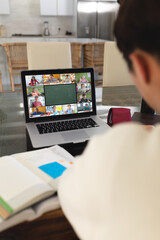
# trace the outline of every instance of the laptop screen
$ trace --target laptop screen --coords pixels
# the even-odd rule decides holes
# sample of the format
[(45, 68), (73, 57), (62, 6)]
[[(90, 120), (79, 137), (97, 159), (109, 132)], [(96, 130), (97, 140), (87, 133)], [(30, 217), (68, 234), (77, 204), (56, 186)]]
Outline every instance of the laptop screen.
[(53, 118), (51, 119), (64, 118), (70, 115), (76, 116), (79, 115), (83, 115), (88, 113), (92, 114), (95, 110), (93, 106), (95, 95), (94, 88), (93, 69), (68, 69), (64, 70), (50, 70), (28, 71), (22, 72), (22, 80), (25, 102), (26, 118), (32, 121), (32, 119)]

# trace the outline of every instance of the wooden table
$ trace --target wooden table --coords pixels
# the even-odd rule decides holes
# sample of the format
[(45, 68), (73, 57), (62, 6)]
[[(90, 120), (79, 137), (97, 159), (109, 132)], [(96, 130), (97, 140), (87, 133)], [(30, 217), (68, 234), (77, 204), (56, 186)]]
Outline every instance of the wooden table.
[(0, 240), (77, 240), (79, 239), (76, 235), (71, 226), (65, 217), (61, 209), (56, 209), (58, 210), (55, 210), (45, 214), (41, 217), (31, 222), (27, 222), (20, 224), (5, 231), (1, 233), (0, 234)]

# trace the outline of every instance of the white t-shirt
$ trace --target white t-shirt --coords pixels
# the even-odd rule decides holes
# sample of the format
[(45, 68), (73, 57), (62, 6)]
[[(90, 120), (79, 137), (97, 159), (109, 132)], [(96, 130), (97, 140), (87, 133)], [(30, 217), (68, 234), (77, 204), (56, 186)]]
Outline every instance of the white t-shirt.
[(58, 192), (62, 208), (66, 216), (72, 225), (79, 237), (84, 240), (160, 240), (160, 125), (151, 130), (144, 129), (141, 125), (131, 123), (127, 124), (118, 125), (101, 136), (97, 136), (91, 140), (84, 153), (76, 159), (76, 163), (62, 175), (58, 189)]

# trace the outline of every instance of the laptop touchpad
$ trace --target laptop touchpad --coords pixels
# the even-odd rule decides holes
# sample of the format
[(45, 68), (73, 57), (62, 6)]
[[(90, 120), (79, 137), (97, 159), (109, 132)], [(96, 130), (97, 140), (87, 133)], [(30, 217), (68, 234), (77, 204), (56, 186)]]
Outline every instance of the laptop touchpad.
[(89, 139), (89, 137), (85, 131), (72, 131), (74, 132), (70, 132), (62, 133), (62, 137), (63, 137), (65, 141), (71, 140), (73, 142), (78, 140), (82, 140)]

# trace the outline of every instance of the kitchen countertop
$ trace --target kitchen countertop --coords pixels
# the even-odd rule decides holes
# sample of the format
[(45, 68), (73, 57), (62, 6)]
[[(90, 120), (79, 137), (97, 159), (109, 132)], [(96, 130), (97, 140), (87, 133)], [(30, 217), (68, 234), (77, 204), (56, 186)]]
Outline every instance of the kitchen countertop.
[(4, 37), (0, 37), (0, 44), (12, 42), (45, 42), (55, 41), (56, 42), (62, 42), (66, 41), (71, 42), (88, 43), (95, 42), (104, 42), (105, 40), (93, 38), (76, 38), (75, 35), (55, 35), (53, 36), (16, 36)]
[(71, 34), (68, 35), (64, 34), (58, 34), (50, 35), (46, 36), (41, 34), (28, 34), (14, 33), (16, 34), (12, 34), (11, 36), (0, 36), (0, 38), (7, 38), (22, 37), (43, 37), (45, 38), (48, 37), (46, 38), (55, 37), (53, 38), (57, 37), (55, 38), (60, 37), (74, 37), (77, 35), (73, 34), (69, 35)]
[(76, 37), (76, 36), (72, 34), (70, 35), (62, 35), (58, 34), (45, 36), (46, 35), (37, 34), (33, 35), (35, 34), (21, 34), (23, 35), (19, 34), (20, 35), (16, 34), (11, 36), (8, 38), (19, 37), (34, 37), (38, 38), (36, 37), (49, 38), (63, 38), (72, 37), (70, 38), (75, 37)]

